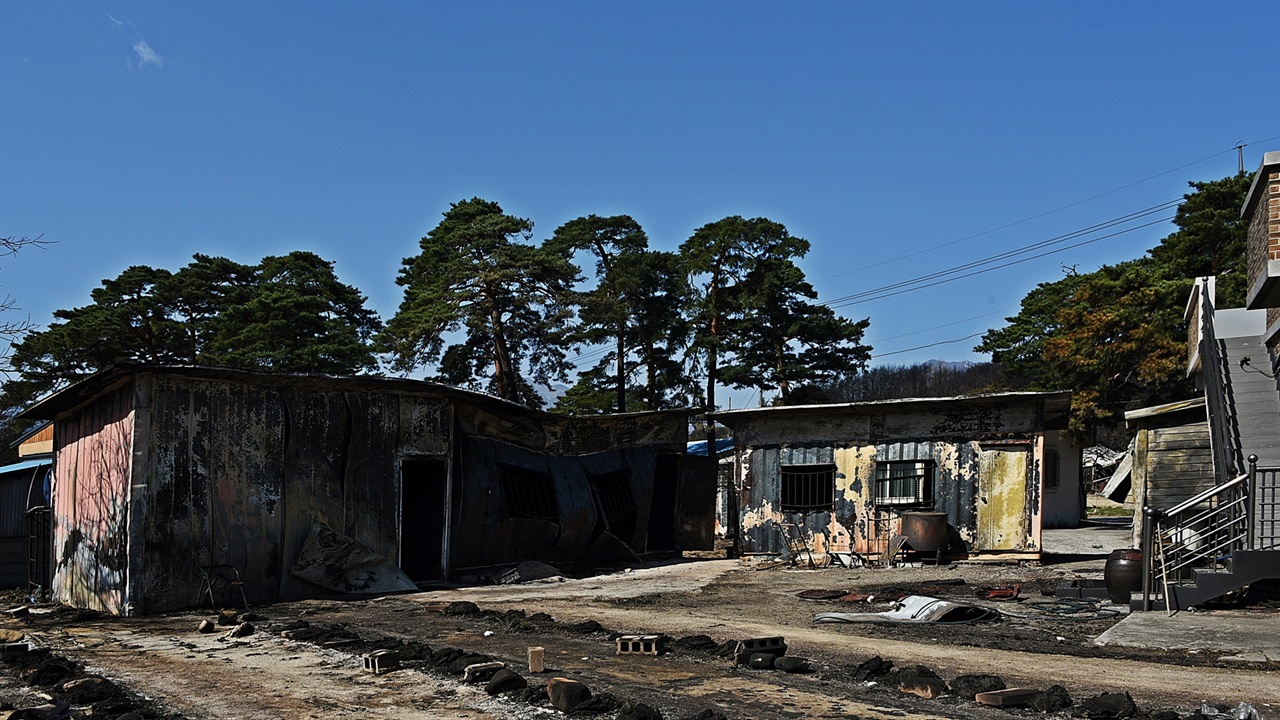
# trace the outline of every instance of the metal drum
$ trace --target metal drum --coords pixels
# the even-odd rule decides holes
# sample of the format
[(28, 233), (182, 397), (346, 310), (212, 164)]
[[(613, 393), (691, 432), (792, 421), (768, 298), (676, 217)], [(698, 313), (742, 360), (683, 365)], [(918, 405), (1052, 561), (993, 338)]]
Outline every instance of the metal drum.
[(906, 537), (911, 547), (918, 552), (935, 552), (944, 548), (947, 542), (948, 530), (947, 514), (940, 512), (906, 512), (901, 515), (901, 534)]

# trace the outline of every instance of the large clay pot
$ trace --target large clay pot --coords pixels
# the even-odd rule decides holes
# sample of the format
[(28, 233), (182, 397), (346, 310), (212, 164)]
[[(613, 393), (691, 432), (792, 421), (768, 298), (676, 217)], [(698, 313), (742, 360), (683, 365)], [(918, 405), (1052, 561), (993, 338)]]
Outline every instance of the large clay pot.
[(1132, 593), (1142, 589), (1143, 557), (1139, 549), (1116, 549), (1109, 555), (1104, 568), (1104, 579), (1109, 596), (1114, 603), (1125, 605), (1130, 603)]

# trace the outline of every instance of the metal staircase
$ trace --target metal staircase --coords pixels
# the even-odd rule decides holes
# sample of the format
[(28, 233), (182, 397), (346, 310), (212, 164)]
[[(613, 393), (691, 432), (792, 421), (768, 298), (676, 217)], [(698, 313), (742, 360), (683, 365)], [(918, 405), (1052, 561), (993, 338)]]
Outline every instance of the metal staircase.
[(1151, 560), (1144, 575), (1142, 595), (1131, 602), (1134, 610), (1166, 609), (1170, 614), (1215, 598), (1260, 580), (1280, 577), (1280, 540), (1277, 536), (1276, 515), (1280, 501), (1280, 470), (1256, 468), (1257, 456), (1250, 456), (1249, 472), (1208, 490), (1164, 512), (1148, 507), (1143, 543)]
[(1258, 466), (1258, 455), (1249, 455), (1247, 467), (1242, 452), (1242, 434), (1252, 442), (1276, 432), (1277, 427), (1266, 428), (1240, 416), (1226, 344), (1215, 336), (1212, 278), (1199, 280), (1189, 318), (1197, 335), (1191, 365), (1202, 372), (1216, 485), (1163, 512), (1149, 505), (1143, 508), (1145, 518), (1143, 538), (1144, 571), (1142, 593), (1131, 601), (1132, 610), (1166, 609), (1170, 615), (1263, 579), (1280, 578), (1280, 468)]

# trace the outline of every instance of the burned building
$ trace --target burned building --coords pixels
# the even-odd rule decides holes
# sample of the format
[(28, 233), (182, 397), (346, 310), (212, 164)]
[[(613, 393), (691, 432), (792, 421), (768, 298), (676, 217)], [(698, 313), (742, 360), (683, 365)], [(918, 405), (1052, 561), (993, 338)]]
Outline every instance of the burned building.
[(1038, 558), (1042, 526), (1074, 527), (1081, 515), (1080, 452), (1065, 436), (1071, 393), (1023, 393), (965, 397), (913, 399), (832, 405), (787, 406), (717, 412), (713, 418), (734, 432), (739, 549), (745, 554), (787, 554), (799, 547), (818, 554), (831, 553), (873, 561), (895, 553), (894, 538), (904, 535), (904, 519), (925, 519), (945, 534), (940, 549), (953, 554)]
[(198, 367), (124, 366), (104, 370), (42, 400), (26, 416), (55, 420), (54, 521), (54, 596), (61, 602), (128, 616), (197, 604), (219, 578), (243, 591), (250, 602), (300, 598), (332, 590), (373, 591), (531, 559), (564, 563), (711, 548), (715, 485), (711, 470), (684, 456), (688, 420), (683, 410), (581, 418), (553, 415), (482, 394), (422, 381), (385, 378), (271, 374)]

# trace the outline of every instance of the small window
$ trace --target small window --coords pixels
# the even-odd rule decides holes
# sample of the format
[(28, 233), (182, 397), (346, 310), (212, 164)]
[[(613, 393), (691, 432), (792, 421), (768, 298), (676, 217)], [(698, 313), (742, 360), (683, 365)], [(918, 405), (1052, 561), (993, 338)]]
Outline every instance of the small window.
[(588, 481), (597, 510), (603, 517), (607, 527), (614, 535), (629, 541), (634, 534), (637, 514), (630, 481), (626, 473), (621, 471), (602, 475), (589, 477)]
[(912, 507), (931, 507), (933, 503), (933, 463), (929, 461), (888, 461), (876, 463), (875, 504), (879, 506)]
[(828, 511), (834, 508), (835, 464), (820, 464), (818, 465), (785, 465), (781, 467), (781, 488), (780, 503), (782, 512), (805, 512)]
[(1058, 450), (1054, 449), (1048, 449), (1045, 453), (1045, 458), (1043, 472), (1043, 481), (1046, 489), (1055, 490), (1060, 486), (1060, 455)]
[(559, 514), (552, 477), (549, 473), (500, 464), (499, 469), (506, 510), (506, 516), (510, 518), (522, 518), (548, 521), (555, 523), (559, 523)]

